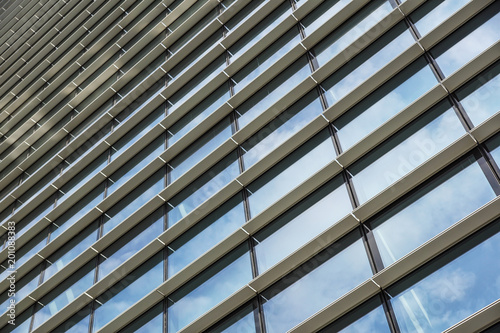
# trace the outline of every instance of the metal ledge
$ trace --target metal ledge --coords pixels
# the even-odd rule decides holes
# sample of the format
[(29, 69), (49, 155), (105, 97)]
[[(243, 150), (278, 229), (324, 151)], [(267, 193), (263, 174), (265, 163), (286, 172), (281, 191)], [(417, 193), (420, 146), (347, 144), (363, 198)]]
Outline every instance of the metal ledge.
[(444, 333), (450, 333), (473, 332), (478, 332), (488, 328), (496, 324), (499, 320), (498, 313), (500, 313), (500, 300), (498, 300), (478, 311), (455, 325), (444, 331)]
[(290, 330), (287, 332), (293, 332), (297, 333), (302, 332), (316, 332), (325, 327), (330, 322), (337, 319), (350, 310), (351, 310), (366, 300), (380, 292), (378, 285), (371, 280), (367, 280), (329, 305)]

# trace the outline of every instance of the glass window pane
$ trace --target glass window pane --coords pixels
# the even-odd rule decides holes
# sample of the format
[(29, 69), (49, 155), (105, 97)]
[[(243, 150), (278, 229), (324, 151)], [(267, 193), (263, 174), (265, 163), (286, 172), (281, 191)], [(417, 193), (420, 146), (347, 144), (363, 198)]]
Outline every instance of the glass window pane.
[(164, 229), (164, 219), (163, 208), (159, 208), (145, 219), (122, 236), (116, 241), (102, 252), (101, 262), (99, 264), (98, 281), (111, 272), (117, 267), (128, 259), (161, 234)]
[(93, 328), (94, 332), (98, 330), (110, 321), (123, 312), (163, 282), (163, 253), (159, 252), (132, 272), (106, 292), (97, 298), (95, 305), (93, 324)]
[(355, 230), (314, 257), (262, 293), (263, 306), (267, 333), (285, 332), (334, 301), (341, 296), (372, 276), (372, 272), (359, 230)]
[[(249, 49), (272, 30), (280, 22), (291, 13), (292, 8), (289, 2), (285, 1), (253, 28), (229, 48), (229, 52), (232, 62), (238, 57)], [(243, 20), (237, 15), (226, 24), (230, 30), (234, 30)], [(258, 3), (258, 1), (250, 1), (253, 3)]]
[(16, 322), (15, 320), (16, 325), (6, 325), (2, 328), (2, 332), (8, 333), (12, 332), (13, 333), (22, 333), (29, 332), (31, 323), (32, 313), (34, 306), (35, 305), (33, 305), (19, 315), (16, 315)]
[(500, 290), (498, 286), (498, 273), (500, 269), (500, 262), (497, 257), (500, 250), (500, 221), (495, 221), (474, 235), (427, 264), (391, 287), (386, 290), (392, 296), (391, 301), (402, 332), (441, 332), (496, 300), (500, 297)]
[(169, 183), (173, 182), (190, 169), (209, 154), (217, 147), (231, 137), (232, 133), (231, 123), (229, 117), (227, 117), (212, 128), (191, 144), (168, 163), (169, 167)]
[(325, 0), (301, 21), (304, 27), (305, 32), (307, 36), (311, 35), (317, 28), (330, 21), (332, 17), (336, 14), (352, 0)]
[(64, 267), (71, 261), (84, 251), (96, 241), (98, 237), (97, 230), (98, 232), (98, 223), (96, 221), (79, 233), (59, 249), (47, 259), (46, 267), (44, 271), (43, 280), (46, 281), (52, 276)]
[(500, 134), (497, 134), (492, 138), (487, 141), (485, 145), (486, 145), (487, 149), (490, 153), (497, 165), (498, 167), (500, 164)]
[[(404, 69), (393, 78), (379, 88), (352, 108), (346, 113), (333, 122), (343, 150), (348, 149), (364, 137), (402, 110), (421, 96), (431, 88), (437, 84), (436, 78), (424, 58), (420, 58)], [(332, 96), (327, 94), (327, 98), (329, 105), (336, 103)]]
[(234, 151), (214, 166), (168, 201), (168, 214), (167, 219), (169, 227), (177, 222), (191, 212), (198, 206), (226, 185), (237, 176), (239, 175), (239, 166), (236, 151)]
[(171, 113), (195, 94), (198, 90), (204, 86), (214, 77), (220, 73), (226, 64), (226, 59), (224, 54), (218, 58), (211, 63), (204, 69), (199, 73), (184, 86), (178, 91), (171, 96), (168, 100), (169, 105), (168, 111), (169, 115)]
[[(392, 7), (388, 1), (379, 0), (375, 1), (372, 1), (348, 20), (335, 30), (328, 36), (314, 47), (313, 50), (320, 66), (324, 65), (327, 62), (366, 32), (394, 9)], [(345, 5), (345, 1), (341, 1), (338, 5)], [(341, 8), (335, 8), (338, 10)]]
[(108, 179), (107, 196), (111, 195), (115, 190), (119, 188), (148, 164), (160, 155), (164, 150), (164, 136), (162, 134), (147, 146), (142, 149), (133, 157), (111, 175)]
[(473, 124), (477, 125), (481, 123), (498, 112), (500, 109), (500, 100), (497, 94), (500, 88), (500, 62), (499, 61), (472, 80), (463, 87), (456, 91), (456, 95), (467, 113)]
[(330, 103), (334, 103), (339, 100), (352, 91), (358, 86), (388, 63), (409, 46), (415, 43), (415, 41), (407, 27), (405, 22), (400, 22), (388, 32), (378, 39), (329, 77), (320, 84), (326, 91), (325, 93)]
[(258, 325), (258, 310), (255, 303), (251, 303), (242, 307), (231, 314), (225, 319), (220, 322), (213, 327), (206, 331), (206, 333), (256, 333), (261, 331), (257, 331), (256, 325)]
[(161, 302), (155, 306), (130, 324), (123, 329), (118, 332), (122, 333), (157, 333), (162, 331), (160, 327), (163, 327), (163, 302)]
[(436, 46), (429, 51), (435, 58), (443, 73), (448, 76), (464, 65), (500, 39), (500, 31), (498, 27), (500, 24), (500, 2), (495, 2), (488, 7)]
[(325, 129), (300, 147), (248, 186), (250, 208), (252, 216), (257, 215), (281, 197), (315, 173), (335, 158), (335, 153), (332, 140), (329, 131)]
[(170, 146), (176, 142), (187, 133), (206, 118), (230, 98), (229, 84), (227, 82), (221, 86), (205, 99), (169, 128), (167, 132), (168, 140), (168, 145)]
[(53, 228), (50, 235), (50, 241), (54, 240), (57, 237), (71, 226), (80, 219), (92, 209), (103, 199), (104, 189), (104, 184), (100, 184), (93, 190), (86, 195), (76, 203), (68, 210), (55, 220), (56, 221), (52, 224)]
[(2, 314), (8, 311), (8, 307), (11, 303), (10, 300), (13, 299), (15, 300), (16, 304), (28, 295), (38, 286), (40, 278), (40, 274), (42, 270), (42, 263), (21, 278), (15, 281), (15, 288), (16, 286), (15, 295), (11, 295), (11, 293), (6, 291), (0, 295), (0, 313)]
[(234, 83), (233, 89), (235, 94), (251, 82), (255, 78), (266, 71), (268, 68), (285, 54), (293, 47), (298, 44), (301, 40), (297, 27), (294, 27), (286, 33), (268, 47), (261, 53), (231, 77)]
[(255, 234), (256, 245), (255, 249), (259, 271), (261, 273), (265, 271), (278, 262), (334, 224), (352, 210), (352, 206), (342, 177), (338, 176), (319, 189), (268, 225), (262, 230)]
[(385, 311), (381, 301), (380, 296), (375, 296), (326, 327), (318, 333), (329, 333), (336, 332), (341, 333), (376, 332), (378, 333), (391, 332), (387, 319), (385, 315)]
[(252, 96), (235, 109), (239, 117), (238, 120), (240, 128), (246, 125), (255, 118), (270, 107), (292, 89), (307, 77), (311, 72), (307, 57), (304, 56), (291, 65)]
[(414, 121), (360, 159), (349, 168), (360, 204), (365, 202), (403, 177), (460, 137), (465, 131), (449, 102), (445, 101)]
[(92, 286), (94, 279), (95, 260), (92, 260), (67, 279), (46, 295), (40, 299), (36, 307), (36, 312), (34, 316), (33, 325), (34, 329), (39, 326), (75, 299), (86, 290)]
[(245, 215), (242, 198), (240, 193), (229, 200), (200, 221), (181, 236), (168, 245), (168, 257), (167, 261), (168, 271), (168, 277), (172, 276), (203, 254), (219, 242), (228, 236), (238, 228), (245, 223)]
[(78, 312), (56, 328), (53, 332), (61, 332), (82, 333), (89, 333), (89, 327), (91, 307), (92, 304), (89, 304), (80, 310)]
[[(266, 0), (254, 0), (249, 2), (246, 6), (238, 11), (229, 21), (224, 24), (230, 31), (233, 30), (243, 22), (247, 20), (245, 19), (258, 8)], [(222, 0), (221, 3), (226, 11), (229, 7), (237, 0)], [(231, 10), (235, 10), (232, 7)]]
[(175, 332), (181, 329), (198, 317), (242, 287), (252, 279), (252, 274), (249, 250), (247, 245), (245, 244), (237, 248), (195, 277), (185, 285), (173, 293), (168, 298), (168, 307), (167, 311), (168, 325), (168, 332)]
[(164, 169), (160, 169), (141, 184), (112, 207), (104, 214), (106, 219), (103, 225), (102, 230), (103, 235), (105, 234), (122, 222), (134, 212), (163, 190), (165, 186), (165, 174)]
[[(104, 152), (87, 166), (82, 170), (77, 173), (70, 181), (60, 188), (60, 193), (62, 194), (58, 197), (57, 204), (59, 205), (74, 193), (80, 189), (82, 185), (86, 184), (93, 176), (105, 166), (107, 165), (108, 159), (108, 152)], [(74, 173), (75, 171), (70, 168), (64, 170), (64, 173)]]
[(286, 110), (247, 140), (242, 144), (244, 165), (246, 170), (296, 133), (317, 116), (321, 114), (323, 110), (319, 97), (318, 92), (314, 89)]
[(145, 135), (156, 125), (164, 118), (165, 114), (165, 109), (163, 104), (149, 115), (133, 127), (131, 130), (112, 145), (111, 156), (111, 160), (113, 160), (122, 153), (139, 139)]
[(391, 208), (370, 222), (384, 265), (388, 266), (433, 237), (496, 197), (488, 181), (474, 157), (470, 156), (430, 181), (420, 188), (398, 202)]
[(414, 23), (421, 36), (424, 36), (454, 14), (458, 10), (471, 0), (437, 0), (426, 2), (411, 14), (410, 18)]

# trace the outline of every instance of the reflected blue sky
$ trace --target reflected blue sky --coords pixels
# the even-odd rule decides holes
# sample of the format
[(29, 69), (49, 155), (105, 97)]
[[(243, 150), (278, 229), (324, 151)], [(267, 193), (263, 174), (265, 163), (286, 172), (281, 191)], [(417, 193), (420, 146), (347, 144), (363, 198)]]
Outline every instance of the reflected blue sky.
[[(436, 60), (442, 71), (447, 76), (448, 76), (464, 65), (482, 52), (487, 48), (499, 40), (500, 36), (500, 31), (498, 28), (500, 25), (500, 13), (498, 13), (491, 18), (459, 40), (452, 40), (453, 44), (443, 53), (436, 56)], [(484, 10), (491, 11), (498, 11), (498, 7), (492, 6)], [(463, 34), (467, 33), (463, 28), (459, 31)], [(447, 39), (442, 42), (443, 44), (450, 43)], [(461, 36), (452, 36), (450, 38), (458, 38)]]
[[(497, 257), (500, 250), (500, 232), (481, 243), (444, 266), (429, 274), (422, 272), (427, 276), (403, 291), (395, 293), (388, 291), (394, 296), (391, 300), (402, 332), (440, 332), (444, 330), (494, 301), (500, 297), (500, 279), (498, 273), (500, 269), (500, 262)], [(428, 266), (427, 272), (433, 268)]]
[(389, 212), (389, 216), (384, 216), (371, 223), (375, 224), (374, 235), (385, 266), (389, 265), (458, 221), (491, 200), (496, 196), (479, 166), (474, 159), (470, 158), (459, 165), (453, 168), (446, 174), (433, 181), (423, 190), (410, 197), (396, 207), (394, 212)]
[(300, 184), (335, 158), (335, 153), (332, 141), (328, 132), (324, 131), (299, 148), (287, 159), (283, 160), (272, 169), (248, 186), (248, 190), (250, 193), (249, 199), (250, 209), (252, 216), (256, 216), (265, 209), (296, 186)]
[[(334, 126), (338, 129), (337, 133), (343, 150), (348, 149), (368, 134), (384, 123), (422, 95), (427, 91), (438, 83), (432, 71), (423, 59), (419, 59), (400, 73), (388, 83), (377, 90), (371, 95), (340, 118), (334, 122)], [(396, 83), (400, 83), (394, 88), (390, 87)], [(404, 79), (404, 82), (398, 82)]]
[[(325, 64), (344, 49), (376, 24), (389, 13), (394, 9), (392, 7), (388, 1), (376, 1), (358, 13), (344, 25), (334, 31), (331, 35), (327, 37), (314, 48), (319, 65), (321, 66)], [(348, 2), (344, 0), (338, 3), (341, 7)]]
[[(359, 238), (326, 261), (311, 260), (307, 269), (303, 268), (293, 272), (283, 280), (286, 285), (293, 283), (280, 292), (277, 288), (270, 287), (272, 298), (266, 298), (263, 306), (267, 333), (278, 333), (285, 332), (332, 302), (353, 288), (366, 279), (372, 276), (372, 272), (362, 240)], [(330, 255), (323, 254), (323, 258), (327, 257)]]
[[(168, 328), (168, 332), (176, 332), (185, 326), (249, 282), (252, 278), (250, 255), (248, 251), (241, 253), (244, 249), (240, 247), (222, 260), (229, 260), (225, 267), (219, 269), (215, 272), (206, 270), (204, 275), (198, 278), (207, 279), (179, 299), (174, 295), (169, 296), (169, 301), (174, 302), (167, 308)], [(224, 261), (218, 264), (218, 266), (224, 265)], [(206, 276), (210, 274), (214, 274), (208, 277)], [(178, 291), (177, 294), (183, 291)]]
[(191, 184), (178, 194), (168, 201), (168, 225), (169, 227), (176, 223), (217, 192), (237, 176), (240, 172), (236, 154), (232, 153), (226, 158), (210, 169), (206, 173)]
[(241, 194), (237, 195), (198, 223), (193, 229), (188, 231), (184, 236), (169, 245), (169, 253), (167, 262), (168, 272), (168, 276), (171, 277), (179, 271), (219, 242), (233, 232), (245, 222), (245, 216)]
[[(406, 29), (400, 32), (400, 26), (398, 26), (387, 35), (374, 42), (373, 47), (377, 47), (379, 43), (387, 43), (386, 45), (354, 69), (350, 68), (352, 64), (358, 61), (359, 57), (366, 57), (365, 53), (372, 50), (366, 50), (348, 64), (344, 65), (346, 70), (341, 69), (334, 74), (321, 85), (326, 89), (325, 95), (330, 106), (334, 104), (362, 83), (368, 78), (387, 64), (405, 49), (414, 43), (414, 39), (408, 29)], [(398, 32), (400, 33), (397, 36), (393, 36)], [(335, 82), (329, 83), (333, 80)]]
[[(420, 9), (416, 11), (415, 15), (410, 15), (410, 17), (414, 22), (415, 25), (421, 36), (425, 35), (439, 25), (467, 3), (471, 0), (439, 0), (427, 3), (430, 5), (423, 5)], [(424, 16), (421, 12), (425, 10), (426, 12)], [(433, 6), (433, 9), (427, 8)]]
[(470, 84), (456, 92), (456, 94), (472, 122), (476, 126), (495, 114), (500, 110), (500, 100), (498, 97), (498, 92), (500, 89), (500, 63), (498, 62), (485, 72), (480, 74), (478, 77), (473, 79)]
[[(271, 223), (269, 227), (254, 236), (258, 243), (255, 247), (259, 272), (262, 273), (307, 242), (334, 224), (341, 218), (350, 212), (352, 208), (346, 188), (341, 177), (337, 177), (336, 179), (330, 182), (303, 202), (292, 208), (290, 212), (285, 214)], [(280, 228), (269, 235), (265, 235), (269, 232), (272, 232), (273, 228)]]
[(243, 143), (242, 146), (244, 152), (243, 157), (245, 168), (246, 170), (276, 148), (301, 129), (315, 117), (320, 115), (323, 110), (317, 93), (313, 91), (300, 100), (293, 106), (286, 110), (275, 119), (258, 132)]
[[(350, 0), (335, 0), (333, 1), (325, 1), (321, 4), (311, 13), (302, 20), (302, 21), (306, 35), (307, 36), (311, 35), (316, 29), (326, 23), (337, 13), (349, 3), (352, 1)], [(301, 4), (301, 2), (298, 3)]]
[[(384, 145), (376, 149), (357, 166), (350, 168), (359, 201), (362, 204), (403, 177), (460, 137), (465, 131), (454, 111), (450, 109), (440, 115), (433, 111), (425, 115), (422, 121), (418, 120), (394, 137), (390, 138)], [(362, 164), (367, 165), (360, 170)], [(393, 144), (397, 146), (390, 148)]]
[[(139, 300), (163, 282), (163, 266), (162, 253), (160, 252), (154, 256), (124, 279), (118, 283), (118, 287), (113, 288), (109, 291), (98, 298), (99, 302), (103, 305), (98, 305), (94, 312), (93, 328), (94, 332), (102, 327), (117, 316), (122, 313), (133, 304)], [(147, 269), (147, 271), (142, 271)]]

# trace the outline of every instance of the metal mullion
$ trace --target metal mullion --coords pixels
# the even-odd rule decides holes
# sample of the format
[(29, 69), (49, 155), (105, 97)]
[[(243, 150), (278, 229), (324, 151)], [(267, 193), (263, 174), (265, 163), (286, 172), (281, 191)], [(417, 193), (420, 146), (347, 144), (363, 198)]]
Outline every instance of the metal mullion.
[(490, 153), (487, 150), (482, 144), (478, 144), (478, 149), (476, 154), (477, 162), (495, 193), (497, 196), (500, 195), (500, 179), (498, 175), (498, 167), (496, 164), (492, 164), (493, 160)]
[[(478, 143), (480, 155), (477, 160), (485, 176), (492, 187), (496, 195), (500, 195), (500, 169), (492, 157), (483, 144)], [(448, 97), (452, 105), (453, 109), (458, 117), (464, 128), (469, 133), (475, 127), (463, 106), (454, 92), (448, 92)], [(424, 55), (430, 66), (440, 83), (446, 78), (440, 67), (428, 50), (424, 50)], [(412, 21), (405, 15), (404, 20), (408, 26), (417, 43), (421, 36), (418, 30)]]
[(390, 328), (391, 332), (396, 333), (400, 333), (401, 331), (398, 324), (394, 310), (394, 309), (390, 301), (390, 296), (386, 291), (382, 289), (380, 296), (384, 310), (385, 316)]

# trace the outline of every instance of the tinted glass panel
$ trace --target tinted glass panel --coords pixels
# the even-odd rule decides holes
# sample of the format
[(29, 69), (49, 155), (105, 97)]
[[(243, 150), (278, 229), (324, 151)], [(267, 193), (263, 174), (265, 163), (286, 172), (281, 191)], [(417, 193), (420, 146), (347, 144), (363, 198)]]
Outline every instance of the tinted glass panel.
[(345, 186), (342, 177), (337, 177), (299, 203), (270, 224), (261, 231), (255, 234), (256, 244), (255, 249), (259, 272), (263, 272), (292, 252), (297, 249), (334, 224), (352, 210), (351, 203)]
[(323, 167), (335, 158), (335, 154), (333, 144), (328, 130), (324, 130), (318, 134), (289, 155), (268, 171), (248, 186), (250, 208), (252, 216), (257, 215), (277, 200)]
[(262, 298), (267, 332), (272, 333), (285, 332), (332, 302), (368, 278), (372, 276), (372, 272), (359, 230), (356, 230), (326, 249), (262, 293)]
[(402, 332), (441, 332), (496, 300), (500, 297), (500, 290), (498, 286), (498, 271), (500, 271), (500, 262), (497, 257), (500, 250), (500, 224), (496, 220), (488, 227), (464, 241), (387, 290), (392, 297), (391, 301)]
[(370, 152), (352, 166), (348, 168), (353, 176), (353, 181), (359, 201), (362, 204), (413, 170), (464, 134), (465, 130), (448, 102), (444, 102), (437, 107), (429, 111)]
[(443, 73), (447, 76), (451, 74), (472, 59), (499, 40), (500, 36), (500, 31), (498, 27), (500, 24), (500, 2), (495, 2), (439, 44), (430, 51), (435, 58)]
[(418, 190), (397, 203), (393, 208), (371, 222), (375, 236), (384, 265), (389, 265), (469, 214), (489, 201), (496, 197), (484, 174), (475, 159), (471, 156), (437, 177)]

